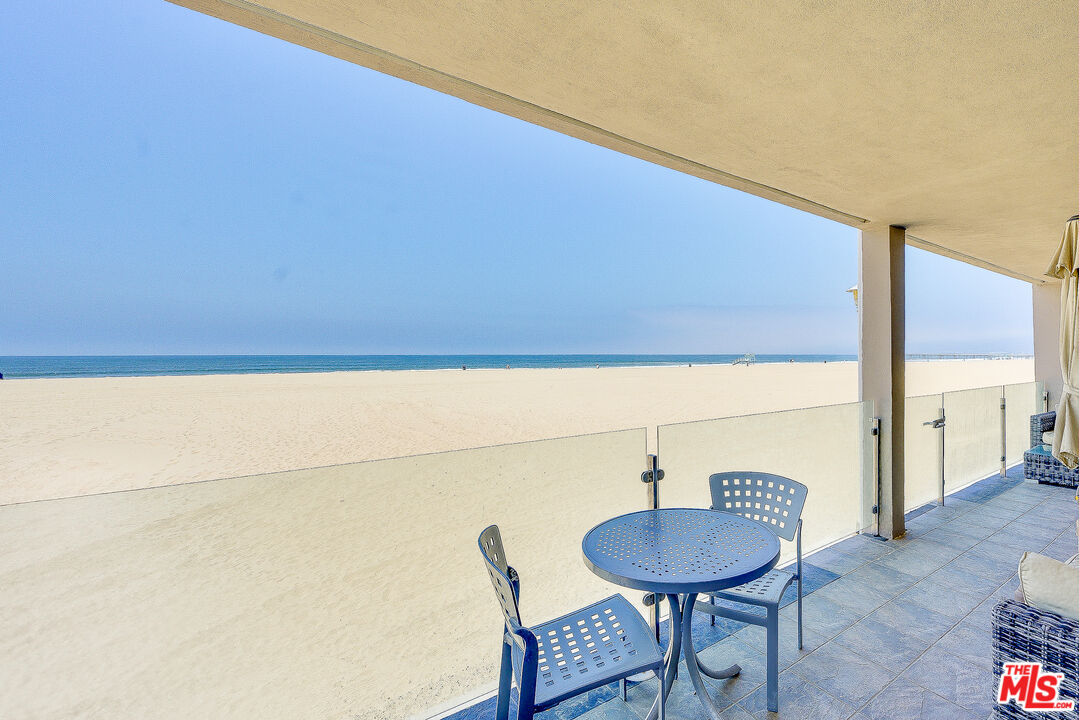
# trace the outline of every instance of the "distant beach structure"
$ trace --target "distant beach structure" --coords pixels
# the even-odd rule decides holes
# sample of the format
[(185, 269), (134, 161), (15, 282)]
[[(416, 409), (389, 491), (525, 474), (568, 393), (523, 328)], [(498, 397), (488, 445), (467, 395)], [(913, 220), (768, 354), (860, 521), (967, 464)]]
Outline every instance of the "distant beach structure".
[(744, 364), (748, 366), (749, 365), (756, 361), (756, 356), (752, 353), (747, 353), (732, 362), (732, 365)]

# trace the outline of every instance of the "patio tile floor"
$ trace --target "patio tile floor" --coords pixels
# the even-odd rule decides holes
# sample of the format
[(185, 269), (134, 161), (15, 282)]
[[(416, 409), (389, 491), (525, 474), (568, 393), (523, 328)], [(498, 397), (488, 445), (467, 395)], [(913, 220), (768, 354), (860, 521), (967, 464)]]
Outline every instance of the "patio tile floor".
[[(1003, 479), (993, 476), (949, 496), (943, 508), (932, 505), (911, 512), (906, 539), (887, 543), (866, 535), (853, 537), (806, 557), (805, 649), (797, 651), (795, 606), (789, 603), (780, 612), (780, 713), (768, 713), (765, 702), (764, 628), (726, 622), (711, 628), (703, 615), (694, 622), (694, 637), (703, 658), (715, 667), (737, 662), (744, 668), (740, 677), (723, 681), (706, 680), (726, 720), (755, 718), (863, 720), (986, 720), (993, 712), (990, 613), (999, 599), (1012, 596), (1017, 585), (1016, 564), (1024, 551), (1040, 552), (1064, 560), (1077, 551), (1076, 527), (1079, 511), (1072, 490), (1023, 481), (1021, 467), (1016, 467)], [(630, 687), (629, 702), (621, 701), (614, 686), (594, 691), (581, 701), (541, 714), (544, 720), (642, 720), (655, 697), (655, 678)], [(684, 671), (675, 684), (667, 709), (671, 720), (704, 720), (706, 716)], [(454, 715), (448, 720), (494, 720), (493, 698)]]

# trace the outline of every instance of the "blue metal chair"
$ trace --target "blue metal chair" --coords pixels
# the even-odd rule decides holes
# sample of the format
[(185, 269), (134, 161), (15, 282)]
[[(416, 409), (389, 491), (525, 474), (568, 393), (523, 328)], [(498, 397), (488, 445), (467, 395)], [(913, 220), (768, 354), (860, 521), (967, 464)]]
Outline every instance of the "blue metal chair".
[[(711, 475), (709, 481), (712, 500), (712, 509), (737, 514), (764, 524), (780, 538), (796, 542), (797, 559), (794, 573), (787, 569), (775, 569), (750, 583), (712, 594), (707, 600), (699, 599), (694, 608), (710, 615), (713, 626), (717, 615), (765, 627), (767, 632), (767, 677), (768, 710), (778, 712), (778, 618), (782, 596), (792, 582), (797, 582), (798, 648), (803, 648), (802, 613), (802, 584), (801, 515), (808, 492), (807, 486), (782, 476), (760, 472), (725, 472)], [(766, 608), (765, 616), (716, 605), (717, 599)]]
[(625, 680), (628, 676), (652, 670), (659, 680), (659, 720), (665, 719), (665, 693), (662, 655), (649, 627), (641, 616), (623, 596), (617, 594), (589, 606), (537, 626), (523, 627), (519, 611), (519, 575), (507, 562), (498, 526), (493, 524), (480, 534), (478, 542), (505, 619), (496, 716), (496, 720), (508, 720), (512, 679), (518, 689), (517, 720), (530, 720), (535, 713), (548, 709), (567, 699), (618, 680), (625, 700)]

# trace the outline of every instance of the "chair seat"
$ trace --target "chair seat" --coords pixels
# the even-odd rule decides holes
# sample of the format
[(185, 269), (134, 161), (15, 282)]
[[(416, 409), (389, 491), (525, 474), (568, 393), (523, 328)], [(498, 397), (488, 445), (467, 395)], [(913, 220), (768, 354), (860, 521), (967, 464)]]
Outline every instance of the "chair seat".
[(774, 569), (756, 580), (737, 587), (714, 593), (714, 597), (738, 602), (764, 606), (771, 605), (778, 605), (786, 588), (795, 580), (796, 574), (786, 570)]
[[(536, 686), (536, 709), (549, 707), (563, 700), (629, 675), (648, 670), (658, 670), (662, 665), (662, 656), (650, 628), (639, 613), (622, 595), (616, 594), (599, 602), (545, 623), (530, 628), (538, 640), (538, 674)], [(519, 677), (523, 652), (514, 643), (512, 657), (515, 670)]]

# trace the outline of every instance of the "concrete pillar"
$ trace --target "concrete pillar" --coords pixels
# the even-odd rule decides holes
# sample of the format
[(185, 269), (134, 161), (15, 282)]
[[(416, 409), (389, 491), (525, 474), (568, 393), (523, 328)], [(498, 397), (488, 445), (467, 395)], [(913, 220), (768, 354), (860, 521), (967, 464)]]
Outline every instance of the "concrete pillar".
[(893, 226), (872, 226), (862, 230), (859, 251), (859, 399), (873, 403), (875, 413), (881, 420), (881, 453), (880, 457), (881, 497), (878, 518), (879, 533), (886, 538), (899, 538), (905, 533), (904, 512), (904, 415), (905, 397), (905, 228)]
[(1032, 284), (1033, 329), (1035, 364), (1035, 380), (1043, 382), (1049, 394), (1049, 409), (1055, 409), (1063, 388), (1063, 384), (1060, 367), (1059, 344), (1060, 298), (1060, 282)]

